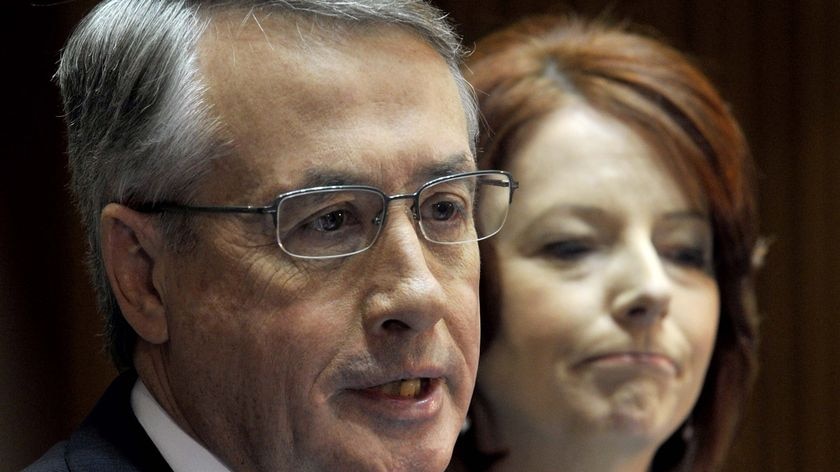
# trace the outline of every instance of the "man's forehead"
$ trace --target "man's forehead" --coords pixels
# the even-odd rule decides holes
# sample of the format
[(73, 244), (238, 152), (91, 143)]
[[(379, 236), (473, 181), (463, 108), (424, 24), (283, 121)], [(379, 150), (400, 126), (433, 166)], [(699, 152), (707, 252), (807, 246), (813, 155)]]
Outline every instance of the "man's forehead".
[(321, 18), (291, 11), (275, 11), (232, 8), (212, 10), (208, 15), (208, 25), (201, 40), (228, 43), (242, 41), (263, 41), (273, 46), (286, 46), (325, 45), (339, 40), (350, 31), (348, 23), (325, 17)]
[[(362, 28), (339, 28), (335, 36), (327, 38), (326, 25), (314, 26), (315, 21), (298, 15), (286, 16), (242, 17), (242, 12), (229, 12), (215, 19), (201, 40), (199, 48), (199, 70), (208, 89), (207, 96), (213, 109), (224, 114), (226, 108), (236, 111), (240, 106), (248, 106), (251, 113), (272, 107), (282, 107), (295, 111), (297, 118), (306, 120), (311, 114), (320, 119), (330, 113), (342, 113), (342, 104), (364, 100), (374, 102), (380, 94), (407, 92), (398, 81), (384, 85), (392, 90), (371, 90), (362, 86), (371, 70), (391, 71), (397, 68), (406, 71), (428, 72), (429, 64), (435, 63), (444, 71), (448, 71), (445, 61), (436, 51), (416, 34), (403, 27), (386, 25)], [(441, 84), (429, 84), (428, 91), (433, 89)], [(447, 72), (445, 80), (455, 82)]]
[(469, 144), (465, 115), (455, 82), (444, 59), (419, 36), (403, 28), (387, 26), (342, 32), (342, 41), (313, 39), (306, 30), (309, 20), (299, 23), (288, 18), (245, 18), (240, 14), (219, 19), (203, 40), (200, 64), (207, 88), (206, 96), (226, 135), (222, 139), (232, 143), (232, 155), (215, 163), (215, 176), (231, 175), (215, 182), (242, 198), (242, 191), (249, 189), (255, 199), (275, 196), (280, 191), (332, 184), (362, 184), (376, 186), (390, 192), (414, 191), (424, 180), (475, 167)]
[[(348, 53), (350, 57), (365, 57), (358, 49), (344, 47), (349, 42), (367, 37), (388, 37), (388, 42), (394, 43), (407, 42), (426, 42), (417, 32), (408, 26), (390, 23), (358, 22), (325, 16), (288, 11), (266, 9), (256, 10), (231, 9), (215, 11), (208, 17), (208, 24), (200, 40), (201, 49), (221, 48), (231, 52), (246, 50), (263, 53), (274, 52), (274, 57), (280, 57), (285, 54), (302, 54), (309, 57), (311, 54)], [(230, 60), (235, 60), (235, 56), (228, 56)], [(411, 46), (400, 44), (396, 47)]]

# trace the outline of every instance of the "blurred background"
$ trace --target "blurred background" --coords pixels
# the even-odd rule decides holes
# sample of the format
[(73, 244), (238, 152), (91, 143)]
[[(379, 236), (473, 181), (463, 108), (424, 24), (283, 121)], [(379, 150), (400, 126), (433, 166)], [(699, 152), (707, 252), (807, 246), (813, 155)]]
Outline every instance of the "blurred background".
[[(834, 471), (840, 460), (840, 246), (840, 57), (840, 3), (836, 0), (604, 0), (554, 2), (542, 0), (436, 1), (432, 2), (449, 12), (468, 45), (489, 31), (527, 14), (572, 11), (585, 15), (631, 20), (691, 55), (722, 91), (745, 129), (758, 164), (762, 230), (773, 242), (759, 284), (760, 307), (763, 314), (760, 377), (727, 471)], [(12, 105), (4, 120), (0, 176), (0, 470), (19, 470), (73, 430), (116, 374), (102, 350), (99, 316), (83, 265), (84, 252), (81, 231), (67, 191), (65, 140), (57, 89), (51, 81), (60, 48), (75, 24), (96, 2), (91, 0), (11, 1), (0, 6), (4, 21), (2, 48), (4, 100)]]

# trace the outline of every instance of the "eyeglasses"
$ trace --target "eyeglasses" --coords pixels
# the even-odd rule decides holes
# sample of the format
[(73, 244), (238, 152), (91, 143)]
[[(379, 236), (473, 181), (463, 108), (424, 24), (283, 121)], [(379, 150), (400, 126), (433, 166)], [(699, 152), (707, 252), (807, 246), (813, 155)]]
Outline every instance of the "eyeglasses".
[(500, 231), (506, 219), (509, 206), (518, 184), (508, 172), (493, 170), (461, 173), (437, 178), (422, 185), (416, 192), (408, 194), (387, 195), (378, 188), (358, 185), (343, 185), (308, 188), (284, 193), (265, 206), (194, 206), (163, 202), (135, 207), (140, 212), (186, 212), (271, 214), (275, 223), (277, 244), (287, 255), (307, 259), (325, 259), (349, 256), (365, 251), (374, 244), (386, 221), (389, 204), (395, 200), (407, 199), (412, 201), (411, 213), (425, 239), (437, 244), (458, 244), (475, 242), (491, 237)]

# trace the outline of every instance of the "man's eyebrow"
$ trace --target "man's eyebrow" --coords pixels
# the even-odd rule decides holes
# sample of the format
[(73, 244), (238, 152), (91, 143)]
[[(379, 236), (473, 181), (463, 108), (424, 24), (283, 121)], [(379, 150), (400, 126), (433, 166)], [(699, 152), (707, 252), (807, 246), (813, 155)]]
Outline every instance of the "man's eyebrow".
[(468, 171), (476, 170), (476, 164), (474, 159), (471, 154), (465, 153), (460, 153), (451, 155), (441, 162), (436, 162), (427, 166), (423, 166), (417, 174), (417, 178), (421, 180), (426, 181), (436, 178)]
[[(374, 180), (370, 174), (351, 170), (321, 169), (308, 169), (304, 174), (304, 178), (298, 182), (296, 187), (288, 190), (317, 187), (341, 185), (354, 185), (358, 184), (367, 185), (375, 184)], [(419, 185), (435, 178), (475, 170), (476, 165), (471, 153), (459, 153), (449, 156), (444, 160), (421, 166), (414, 174), (415, 183)]]
[(370, 178), (359, 172), (328, 169), (308, 169), (304, 174), (304, 179), (297, 184), (296, 188), (306, 188), (328, 186), (358, 184), (364, 182)]

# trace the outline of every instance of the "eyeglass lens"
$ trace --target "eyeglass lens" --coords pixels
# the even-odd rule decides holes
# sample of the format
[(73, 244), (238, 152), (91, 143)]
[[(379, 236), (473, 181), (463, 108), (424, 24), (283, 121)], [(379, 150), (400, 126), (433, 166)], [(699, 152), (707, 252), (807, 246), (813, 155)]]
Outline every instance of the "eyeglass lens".
[[(292, 255), (304, 257), (333, 257), (361, 252), (373, 244), (382, 226), (386, 197), (377, 191), (364, 189), (328, 189), (298, 194), (281, 200), (277, 210), (277, 238), (284, 250)], [(505, 220), (510, 197), (510, 181), (505, 174), (486, 174), (452, 178), (422, 188), (412, 209), (419, 222), (419, 226), (424, 237), (432, 242), (450, 244), (481, 240), (498, 232)]]

